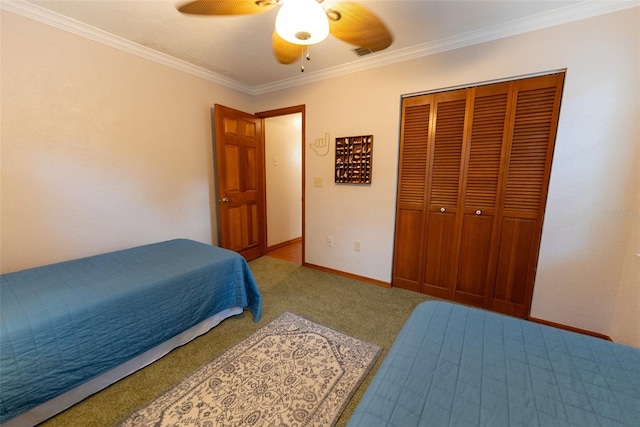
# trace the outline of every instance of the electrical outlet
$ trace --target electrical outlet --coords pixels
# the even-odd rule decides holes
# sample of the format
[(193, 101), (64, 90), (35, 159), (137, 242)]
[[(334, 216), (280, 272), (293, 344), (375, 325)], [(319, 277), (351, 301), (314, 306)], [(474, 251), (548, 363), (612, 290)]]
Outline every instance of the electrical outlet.
[(359, 241), (355, 241), (354, 244), (354, 251), (358, 251), (359, 253), (360, 249), (360, 243)]
[(333, 247), (334, 245), (333, 237), (332, 236), (328, 236), (327, 239), (327, 244), (329, 247)]

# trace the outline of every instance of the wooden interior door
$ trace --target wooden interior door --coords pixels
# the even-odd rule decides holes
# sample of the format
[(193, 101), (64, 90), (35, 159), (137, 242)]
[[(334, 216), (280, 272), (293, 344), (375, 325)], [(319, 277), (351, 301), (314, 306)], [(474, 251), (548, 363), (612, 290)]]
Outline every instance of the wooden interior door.
[(474, 305), (525, 318), (529, 315), (533, 289), (564, 77), (564, 73), (424, 95), (403, 99), (394, 256), (393, 285), (439, 297)]
[(503, 83), (470, 89), (471, 98), (468, 111), (472, 119), (467, 134), (465, 147), (462, 190), (460, 262), (454, 300), (482, 307), (486, 306), (493, 280), (494, 267), (491, 261), (495, 259), (497, 224), (497, 210), (500, 186), (501, 166), (507, 154), (505, 131), (507, 126), (509, 93), (512, 83)]
[(216, 157), (219, 234), (220, 246), (237, 252), (248, 260), (256, 259), (266, 253), (264, 207), (263, 139), (262, 120), (254, 115), (216, 104), (214, 108), (215, 149)]
[(428, 143), (433, 95), (427, 95), (404, 100), (402, 108), (399, 172), (396, 213), (396, 226), (394, 242), (394, 252), (393, 285), (420, 293), (423, 274), (423, 239), (426, 214), (427, 162)]
[(511, 97), (512, 107), (507, 143), (508, 158), (501, 179), (504, 183), (502, 190), (500, 220), (501, 231), (498, 250), (495, 282), (488, 308), (519, 317), (527, 317), (530, 311), (549, 181), (564, 79), (564, 73), (515, 81)]
[(456, 225), (458, 218), (460, 183), (462, 164), (462, 157), (468, 94), (467, 89), (436, 94), (434, 104), (434, 121), (429, 143), (429, 179), (427, 193), (427, 206), (425, 262), (425, 275), (422, 287), (422, 292), (442, 298), (452, 299), (457, 277), (459, 253), (459, 240)]

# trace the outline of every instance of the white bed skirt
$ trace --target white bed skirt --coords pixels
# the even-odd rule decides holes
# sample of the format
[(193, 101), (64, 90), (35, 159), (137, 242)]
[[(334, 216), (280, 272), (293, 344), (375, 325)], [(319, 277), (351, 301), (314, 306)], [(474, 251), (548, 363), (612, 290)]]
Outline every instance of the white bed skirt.
[(65, 410), (89, 396), (101, 390), (123, 378), (161, 358), (172, 350), (187, 343), (197, 337), (207, 332), (225, 319), (243, 312), (243, 307), (234, 307), (225, 310), (195, 325), (189, 329), (163, 343), (95, 378), (16, 417), (2, 424), (2, 427), (31, 427)]

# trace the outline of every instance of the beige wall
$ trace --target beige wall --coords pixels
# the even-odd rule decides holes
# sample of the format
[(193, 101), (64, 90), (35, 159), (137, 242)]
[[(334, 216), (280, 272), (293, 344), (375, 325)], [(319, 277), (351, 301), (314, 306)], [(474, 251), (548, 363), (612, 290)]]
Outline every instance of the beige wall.
[[(531, 316), (605, 334), (612, 334), (614, 339), (639, 346), (638, 285), (638, 217), (619, 217), (609, 212), (638, 212), (638, 112), (640, 61), (639, 7), (503, 39), (268, 94), (258, 97), (259, 110), (303, 103), (307, 106), (306, 140), (313, 140), (329, 132), (332, 137), (367, 134), (374, 134), (373, 181), (371, 186), (347, 186), (327, 185), (323, 188), (313, 188), (313, 176), (332, 177), (333, 156), (319, 158), (306, 151), (306, 262), (386, 281), (391, 279), (398, 144), (400, 95), (410, 93), (567, 68), (567, 72)], [(325, 245), (328, 234), (334, 236), (334, 248)], [(361, 241), (361, 252), (354, 252), (352, 243)]]
[(265, 155), (267, 226), (267, 246), (269, 247), (298, 238), (302, 237), (302, 113), (296, 113), (283, 116), (271, 117), (266, 119), (264, 128), (265, 136)]
[[(2, 163), (1, 240), (2, 272), (174, 237), (187, 237), (206, 242), (211, 241), (211, 188), (213, 183), (209, 108), (216, 102), (247, 111), (261, 111), (301, 104), (306, 104), (306, 141), (324, 137), (374, 134), (373, 181), (370, 186), (337, 186), (333, 184), (333, 154), (321, 157), (306, 149), (306, 262), (385, 281), (391, 279), (398, 144), (400, 94), (568, 68), (567, 73), (532, 311), (535, 317), (611, 335), (617, 341), (640, 347), (638, 305), (639, 219), (632, 214), (640, 208), (638, 107), (640, 64), (640, 8), (636, 8), (254, 97), (243, 94), (7, 12), (2, 11)], [(324, 177), (324, 187), (313, 187), (313, 177)], [(326, 236), (334, 236), (334, 247), (326, 246)], [(353, 241), (361, 242), (361, 252), (353, 251)]]
[(127, 247), (179, 237), (184, 237), (208, 243), (218, 241), (211, 224), (215, 210), (210, 208), (213, 181), (210, 109), (214, 103), (228, 104), (240, 108), (251, 108), (252, 98), (233, 90), (3, 10), (2, 31), (1, 226), (1, 271), (6, 272)]
[[(621, 279), (613, 315), (613, 320), (611, 330), (609, 334), (615, 341), (630, 344), (640, 348), (640, 302), (640, 220), (636, 219), (632, 224), (631, 231), (629, 235), (629, 245), (624, 256), (624, 266)], [(629, 211), (634, 215), (640, 211), (640, 194), (638, 194), (638, 203), (636, 203), (636, 207)], [(640, 181), (640, 173), (637, 173), (635, 178)], [(640, 164), (638, 164), (638, 171), (640, 172)]]

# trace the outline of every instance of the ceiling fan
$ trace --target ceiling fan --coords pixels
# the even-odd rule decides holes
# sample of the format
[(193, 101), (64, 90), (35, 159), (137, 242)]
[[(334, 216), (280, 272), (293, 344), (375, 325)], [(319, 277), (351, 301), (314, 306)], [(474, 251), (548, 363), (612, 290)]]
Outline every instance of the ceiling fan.
[(308, 46), (322, 41), (330, 34), (339, 39), (356, 46), (373, 52), (382, 50), (391, 45), (393, 39), (385, 24), (371, 11), (358, 3), (350, 2), (333, 2), (325, 8), (322, 4), (324, 0), (195, 0), (178, 7), (179, 11), (186, 14), (207, 15), (241, 15), (262, 13), (280, 5), (272, 37), (273, 53), (281, 64), (291, 64), (303, 55), (305, 46), (307, 46), (307, 59), (309, 59)]

